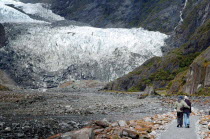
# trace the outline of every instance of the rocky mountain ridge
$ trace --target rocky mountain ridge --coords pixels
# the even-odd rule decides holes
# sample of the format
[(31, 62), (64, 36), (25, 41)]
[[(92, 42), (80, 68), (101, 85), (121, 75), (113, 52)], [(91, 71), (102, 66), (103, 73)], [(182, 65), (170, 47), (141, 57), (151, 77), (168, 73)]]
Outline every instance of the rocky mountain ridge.
[(184, 6), (185, 1), (181, 0), (175, 0), (177, 1), (171, 0), (114, 0), (116, 1), (110, 0), (79, 0), (81, 1), (73, 0), (61, 0), (63, 1), (52, 0), (52, 10), (67, 19), (83, 22), (91, 25), (97, 27), (109, 28), (110, 27), (117, 27), (115, 28), (124, 27), (128, 28), (135, 27), (142, 27), (146, 29), (156, 31), (160, 31), (166, 33), (172, 32), (177, 25), (180, 20), (180, 12)]
[[(157, 90), (161, 89), (166, 90), (170, 94), (174, 93), (183, 92), (192, 94), (200, 92), (197, 90), (208, 90), (208, 86), (203, 85), (206, 84), (205, 79), (208, 79), (208, 68), (207, 69), (202, 66), (197, 66), (196, 71), (194, 66), (197, 62), (196, 61), (191, 65), (191, 64), (196, 57), (199, 56), (198, 59), (204, 59), (205, 63), (204, 65), (208, 67), (208, 62), (209, 62), (208, 56), (205, 55), (206, 52), (200, 55), (201, 51), (202, 52), (210, 46), (210, 14), (209, 1), (205, 0), (196, 1), (192, 0), (189, 0), (183, 15), (183, 23), (179, 25), (176, 29), (174, 34), (167, 41), (171, 48), (176, 48), (163, 57), (158, 57), (150, 59), (141, 66), (137, 68), (133, 71), (126, 75), (121, 78), (119, 78), (115, 81), (108, 84), (104, 89), (112, 90), (137, 91), (144, 90), (148, 85), (152, 85)], [(198, 74), (200, 76), (198, 78), (187, 75), (189, 69), (194, 71), (194, 75)], [(197, 88), (195, 89), (189, 89), (191, 88)], [(204, 93), (207, 92), (209, 91), (204, 91)], [(189, 68), (190, 64), (191, 68)], [(201, 73), (198, 71), (202, 71)], [(198, 62), (199, 63), (203, 61)]]

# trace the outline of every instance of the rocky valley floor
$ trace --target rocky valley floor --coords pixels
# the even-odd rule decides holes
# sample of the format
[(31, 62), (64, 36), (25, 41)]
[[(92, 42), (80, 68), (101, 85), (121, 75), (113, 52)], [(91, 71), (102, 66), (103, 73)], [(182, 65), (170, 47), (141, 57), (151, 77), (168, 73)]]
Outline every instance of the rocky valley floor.
[[(39, 90), (24, 90), (16, 92), (9, 91), (7, 92), (0, 92), (0, 139), (15, 138), (46, 138), (58, 133), (63, 133), (84, 127), (91, 124), (93, 121), (100, 120), (104, 120), (109, 122), (113, 122), (121, 120), (137, 120), (149, 116), (153, 116), (157, 114), (161, 114), (173, 111), (173, 102), (177, 99), (173, 97), (150, 96), (144, 99), (137, 99), (138, 93), (127, 93), (107, 92), (99, 91), (96, 89), (91, 88), (91, 89), (70, 90), (66, 89), (59, 89), (49, 90), (44, 92)], [(194, 107), (200, 110), (207, 111), (210, 105), (209, 98), (197, 97), (192, 97), (191, 99)]]

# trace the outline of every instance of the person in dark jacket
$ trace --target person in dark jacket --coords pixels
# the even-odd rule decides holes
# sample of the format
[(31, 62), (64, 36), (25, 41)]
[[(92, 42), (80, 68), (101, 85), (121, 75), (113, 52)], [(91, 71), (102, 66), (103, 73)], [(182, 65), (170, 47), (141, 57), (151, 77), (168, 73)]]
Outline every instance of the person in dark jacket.
[(190, 108), (185, 107), (183, 108), (184, 122), (185, 127), (188, 128), (190, 127), (190, 119), (191, 107), (191, 103), (188, 97), (186, 95), (184, 98), (186, 103)]
[(184, 107), (189, 108), (190, 108), (186, 103), (184, 100), (184, 97), (183, 96), (179, 96), (178, 100), (175, 104), (175, 108), (177, 112), (177, 127), (182, 127), (183, 123), (183, 108), (186, 108)]

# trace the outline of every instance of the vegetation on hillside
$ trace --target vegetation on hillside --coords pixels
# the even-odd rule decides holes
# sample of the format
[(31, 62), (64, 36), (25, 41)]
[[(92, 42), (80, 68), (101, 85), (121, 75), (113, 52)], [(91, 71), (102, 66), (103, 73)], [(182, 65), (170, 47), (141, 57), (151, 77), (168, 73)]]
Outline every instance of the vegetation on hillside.
[[(132, 91), (143, 91), (147, 85), (153, 85), (155, 89), (160, 90), (164, 89), (173, 94), (181, 94), (180, 90), (181, 90), (183, 86), (186, 82), (186, 75), (188, 71), (190, 66), (196, 57), (197, 57), (205, 50), (210, 46), (210, 19), (206, 20), (204, 24), (200, 19), (204, 15), (205, 7), (208, 1), (207, 0), (203, 0), (203, 3), (199, 4), (195, 6), (190, 4), (194, 1), (193, 0), (189, 0), (189, 4), (187, 6), (188, 10), (185, 14), (185, 18), (183, 23), (180, 27), (179, 31), (176, 35), (177, 42), (182, 39), (186, 40), (182, 45), (168, 53), (165, 57), (155, 57), (145, 62), (144, 64), (128, 74), (108, 84), (105, 89), (113, 90)], [(206, 88), (199, 91), (200, 94), (204, 94), (209, 91), (208, 88)], [(209, 64), (209, 61), (206, 61), (205, 64)], [(201, 15), (198, 15), (200, 11)]]
[(9, 91), (9, 88), (0, 84), (0, 91)]

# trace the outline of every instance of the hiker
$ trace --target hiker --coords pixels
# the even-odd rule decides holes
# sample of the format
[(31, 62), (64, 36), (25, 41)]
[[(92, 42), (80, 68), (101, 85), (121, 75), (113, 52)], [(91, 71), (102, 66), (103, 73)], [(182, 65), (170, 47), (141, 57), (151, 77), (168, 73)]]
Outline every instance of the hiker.
[(184, 100), (183, 96), (179, 96), (178, 99), (178, 100), (175, 104), (175, 108), (177, 112), (177, 127), (182, 127), (183, 123), (183, 108), (190, 108), (186, 103)]
[(185, 95), (184, 99), (186, 103), (190, 108), (186, 108), (186, 107), (183, 108), (184, 120), (184, 124), (186, 128), (189, 128), (190, 126), (190, 119), (189, 119), (191, 111), (191, 103), (188, 97), (186, 96)]

